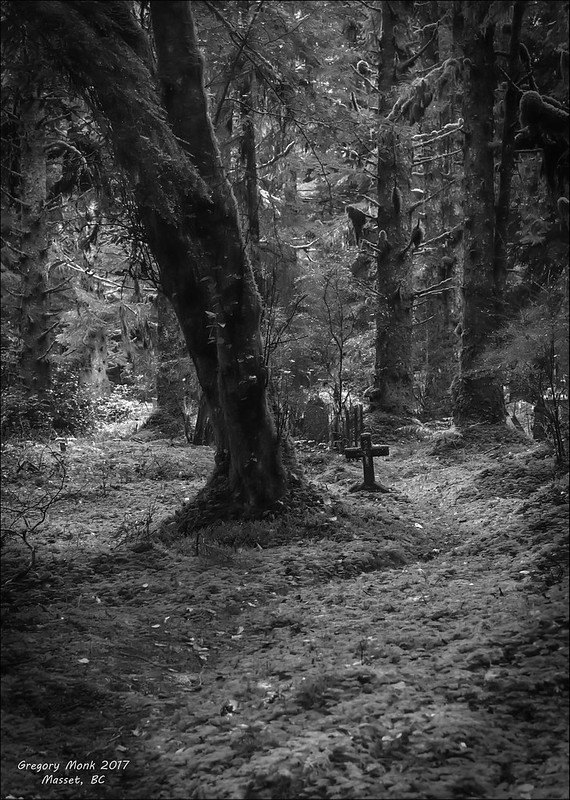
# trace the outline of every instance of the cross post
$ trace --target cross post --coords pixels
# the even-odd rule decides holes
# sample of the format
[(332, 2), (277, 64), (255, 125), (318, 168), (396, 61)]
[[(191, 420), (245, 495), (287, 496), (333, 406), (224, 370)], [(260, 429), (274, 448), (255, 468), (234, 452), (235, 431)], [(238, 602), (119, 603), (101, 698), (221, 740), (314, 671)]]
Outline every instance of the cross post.
[(385, 456), (389, 455), (389, 446), (383, 445), (372, 445), (370, 433), (362, 433), (360, 439), (360, 447), (345, 448), (345, 455), (348, 460), (354, 460), (358, 458), (362, 458), (363, 468), (363, 483), (352, 487), (350, 491), (367, 490), (389, 492), (387, 488), (377, 483), (375, 479), (373, 458), (377, 456)]

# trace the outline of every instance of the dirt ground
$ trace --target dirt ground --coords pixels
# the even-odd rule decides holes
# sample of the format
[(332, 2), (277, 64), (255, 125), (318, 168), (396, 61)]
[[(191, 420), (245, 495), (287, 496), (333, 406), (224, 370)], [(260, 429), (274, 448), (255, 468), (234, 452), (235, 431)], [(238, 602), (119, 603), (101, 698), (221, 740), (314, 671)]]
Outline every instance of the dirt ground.
[(193, 536), (181, 542), (156, 535), (161, 520), (200, 489), (213, 464), (211, 449), (142, 437), (68, 440), (65, 453), (54, 454), (32, 445), (6, 447), (3, 473), (12, 515), (60, 488), (61, 493), (29, 540), (36, 545), (35, 566), (21, 576), (30, 554), (20, 540), (11, 539), (3, 550), (2, 798), (276, 798), (399, 798), (510, 798), (537, 800), (568, 798), (568, 479), (556, 474), (548, 450), (507, 429), (503, 435), (442, 436), (422, 441), (410, 438), (391, 446), (390, 457), (376, 459), (376, 476), (392, 490), (387, 494), (348, 491), (362, 476), (362, 466), (308, 443), (299, 443), (299, 457), (324, 500), (303, 514), (247, 523), (212, 526), (197, 548)]

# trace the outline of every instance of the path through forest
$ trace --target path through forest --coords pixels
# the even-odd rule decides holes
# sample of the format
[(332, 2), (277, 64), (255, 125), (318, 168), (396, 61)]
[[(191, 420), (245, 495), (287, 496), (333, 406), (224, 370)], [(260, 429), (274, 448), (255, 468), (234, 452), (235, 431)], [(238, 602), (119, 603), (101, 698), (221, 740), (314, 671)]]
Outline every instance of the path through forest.
[[(155, 536), (158, 521), (202, 485), (212, 463), (211, 451), (164, 440), (69, 440), (65, 455), (68, 481), (39, 536), (36, 568), (4, 588), (3, 601), (3, 798), (480, 798), (568, 798), (568, 653), (567, 486), (544, 447), (507, 430), (501, 438), (474, 431), (472, 436), (401, 441), (376, 468), (391, 494), (349, 493), (362, 468), (315, 446), (299, 444), (301, 461), (322, 492), (323, 504), (295, 517), (214, 527), (197, 557), (194, 541), (168, 542)], [(3, 467), (12, 491), (30, 497), (42, 488), (41, 475), (26, 468), (23, 448), (15, 448)], [(22, 567), (24, 552), (6, 548), (5, 579)], [(233, 548), (212, 543), (231, 533)]]

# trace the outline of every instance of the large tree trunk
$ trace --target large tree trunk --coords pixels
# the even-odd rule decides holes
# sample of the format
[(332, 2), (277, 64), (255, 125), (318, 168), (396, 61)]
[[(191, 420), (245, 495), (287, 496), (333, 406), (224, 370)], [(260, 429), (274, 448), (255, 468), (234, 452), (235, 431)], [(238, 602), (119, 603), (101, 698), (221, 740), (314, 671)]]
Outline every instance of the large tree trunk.
[(208, 114), (202, 78), (203, 68), (189, 3), (180, 1), (152, 3), (152, 15), (164, 107), (155, 92), (146, 39), (124, 2), (89, 3), (36, 0), (13, 5), (58, 63), (65, 68), (99, 114), (107, 123), (116, 158), (129, 177), (146, 237), (159, 266), (164, 293), (172, 300), (207, 400), (216, 439), (218, 472), (226, 474), (232, 498), (247, 510), (269, 506), (286, 492), (286, 478), (281, 462), (279, 442), (267, 402), (266, 379), (259, 328), (260, 300), (240, 232), (235, 201), (224, 173)]
[[(411, 250), (404, 251), (409, 233), (404, 225), (404, 210), (400, 199), (407, 194), (408, 186), (404, 181), (403, 168), (404, 154), (403, 131), (384, 118), (391, 106), (390, 98), (396, 81), (395, 76), (396, 51), (394, 38), (395, 10), (400, 10), (400, 3), (382, 2), (382, 21), (381, 60), (378, 80), (380, 117), (378, 143), (377, 193), (378, 201), (378, 228), (380, 232), (377, 255), (378, 306), (376, 316), (374, 391), (370, 393), (372, 409), (405, 418), (415, 413), (412, 371), (412, 313)], [(394, 202), (394, 187), (398, 188), (400, 201)]]
[(520, 36), (526, 0), (516, 0), (514, 4), (511, 27), (508, 68), (509, 78), (504, 103), (505, 108), (503, 126), (501, 152), (501, 160), (499, 168), (499, 183), (496, 207), (494, 273), (496, 287), (502, 297), (507, 275), (507, 256), (508, 224), (510, 216), (512, 178), (515, 166), (515, 137), (518, 119), (519, 97), (520, 92), (517, 87), (521, 71), (520, 56)]
[(28, 393), (44, 397), (51, 385), (51, 366), (48, 356), (53, 338), (53, 327), (49, 308), (48, 247), (47, 217), (45, 207), (47, 193), (46, 184), (46, 161), (44, 128), (42, 122), (43, 110), (41, 102), (37, 97), (28, 97), (23, 100), (20, 167), (22, 177), (20, 186), (21, 200), (20, 226), (23, 233), (20, 245), (21, 255), (19, 267), (22, 277), (20, 327), (21, 344), (20, 375), (22, 383)]
[[(210, 189), (212, 205), (193, 208), (196, 218), (195, 228), (202, 250), (192, 265), (209, 288), (209, 301), (205, 307), (208, 318), (207, 342), (208, 350), (204, 358), (194, 356), (195, 320), (188, 315), (189, 295), (179, 292), (184, 279), (176, 275), (180, 265), (170, 263), (163, 268), (165, 288), (171, 287), (171, 295), (189, 345), (208, 404), (218, 447), (218, 454), (226, 463), (232, 490), (246, 506), (264, 506), (280, 498), (285, 491), (285, 477), (281, 463), (279, 442), (267, 398), (267, 371), (263, 363), (263, 351), (260, 333), (261, 303), (240, 231), (235, 200), (225, 174), (208, 114), (203, 82), (203, 66), (189, 5), (185, 2), (162, 0), (151, 4), (152, 18), (165, 106), (175, 135), (181, 139), (201, 177)], [(199, 335), (201, 351), (203, 347), (204, 330)], [(215, 344), (215, 363), (211, 360)]]
[[(456, 286), (457, 280), (457, 265), (461, 262), (462, 242), (460, 238), (448, 236), (444, 240), (437, 252), (437, 258), (430, 268), (430, 260), (426, 257), (426, 285), (444, 284), (440, 294), (428, 296), (421, 315), (425, 320), (425, 387), (422, 410), (423, 419), (435, 419), (452, 416), (451, 386), (457, 370), (458, 350), (458, 341), (454, 331), (457, 325), (458, 303)], [(438, 163), (443, 165), (441, 170), (426, 169), (424, 175), (424, 187), (425, 196), (442, 189), (443, 181), (444, 195), (437, 195), (433, 209), (433, 218), (437, 219), (440, 230), (454, 231), (463, 219), (461, 186), (458, 180), (461, 174), (455, 163), (453, 155), (449, 155)], [(437, 7), (438, 19), (437, 38), (440, 63), (462, 55), (458, 52), (460, 44), (456, 39), (454, 32), (458, 10), (456, 0), (438, 0)], [(426, 113), (425, 129), (442, 129), (445, 125), (456, 122), (461, 115), (456, 98), (460, 94), (455, 82), (448, 89), (445, 103), (432, 104)], [(458, 147), (462, 134), (459, 130), (455, 137), (448, 136), (432, 145), (434, 154), (441, 155), (453, 153)]]
[(459, 425), (478, 423), (503, 423), (506, 416), (502, 385), (499, 377), (483, 368), (480, 361), (490, 334), (496, 329), (500, 311), (494, 268), (494, 242), (495, 224), (493, 151), (489, 145), (493, 138), (494, 77), (495, 72), (493, 42), (494, 27), (487, 17), (491, 2), (463, 2), (464, 27), (464, 81), (463, 92), (464, 146), (464, 205), (465, 225), (464, 229), (463, 304), (460, 362), (459, 374), (454, 385), (454, 421)]

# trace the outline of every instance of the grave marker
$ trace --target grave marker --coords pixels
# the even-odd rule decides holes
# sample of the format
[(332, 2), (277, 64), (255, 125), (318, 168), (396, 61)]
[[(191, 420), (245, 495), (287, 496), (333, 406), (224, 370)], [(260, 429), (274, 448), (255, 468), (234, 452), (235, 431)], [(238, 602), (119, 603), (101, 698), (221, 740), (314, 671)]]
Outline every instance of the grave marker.
[(385, 456), (389, 455), (389, 446), (383, 445), (372, 445), (370, 433), (362, 433), (360, 439), (360, 447), (351, 447), (345, 448), (345, 456), (349, 462), (355, 460), (362, 458), (363, 466), (363, 483), (352, 487), (350, 491), (367, 490), (386, 492), (391, 491), (387, 488), (380, 484), (376, 483), (375, 479), (373, 458), (377, 456)]

